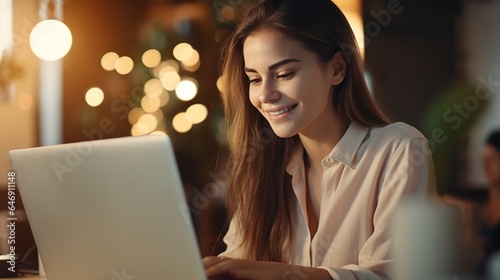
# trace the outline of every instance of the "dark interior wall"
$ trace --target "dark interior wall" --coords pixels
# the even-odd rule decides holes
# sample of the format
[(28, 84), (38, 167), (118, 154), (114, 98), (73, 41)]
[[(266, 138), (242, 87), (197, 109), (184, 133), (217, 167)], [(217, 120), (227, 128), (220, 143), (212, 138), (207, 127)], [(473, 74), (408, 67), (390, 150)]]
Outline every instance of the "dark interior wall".
[[(429, 0), (412, 1), (408, 0), (364, 0), (363, 11), (366, 43), (365, 54), (365, 66), (372, 81), (373, 94), (378, 102), (394, 121), (403, 121), (418, 128), (429, 141), (435, 168), (437, 192), (442, 193), (456, 193), (461, 187), (459, 172), (462, 161), (463, 150), (460, 146), (460, 135), (466, 132), (465, 125), (456, 130), (443, 120), (443, 114), (452, 107), (452, 102), (461, 96), (456, 86), (466, 82), (462, 69), (465, 57), (461, 45), (462, 35), (460, 31), (462, 7), (462, 1), (456, 0), (433, 1)], [(435, 138), (434, 130), (439, 130), (442, 138)]]
[(365, 51), (366, 55), (366, 69), (372, 78), (374, 95), (381, 105), (395, 121), (403, 121), (420, 128), (423, 115), (427, 107), (443, 89), (459, 79), (457, 67), (458, 52), (456, 38), (456, 25), (461, 1), (449, 0), (445, 1), (375, 0), (366, 0), (364, 4), (364, 18), (367, 43)]

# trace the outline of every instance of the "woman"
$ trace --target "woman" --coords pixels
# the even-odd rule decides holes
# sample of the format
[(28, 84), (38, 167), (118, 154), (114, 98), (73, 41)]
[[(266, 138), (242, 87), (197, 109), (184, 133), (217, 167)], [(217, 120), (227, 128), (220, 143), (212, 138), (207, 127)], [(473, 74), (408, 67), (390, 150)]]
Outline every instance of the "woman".
[(248, 10), (226, 44), (222, 55), (224, 84), (222, 96), (225, 108), (229, 144), (231, 152), (231, 177), (228, 182), (228, 208), (232, 220), (224, 240), (228, 247), (219, 257), (208, 257), (203, 259), (208, 279), (385, 279), (389, 277), (391, 243), (389, 223), (395, 207), (405, 197), (425, 194), (433, 185), (432, 165), (427, 141), (417, 130), (403, 123), (390, 124), (387, 118), (376, 106), (371, 98), (364, 80), (360, 58), (353, 34), (344, 15), (330, 0), (264, 0), (256, 3)]

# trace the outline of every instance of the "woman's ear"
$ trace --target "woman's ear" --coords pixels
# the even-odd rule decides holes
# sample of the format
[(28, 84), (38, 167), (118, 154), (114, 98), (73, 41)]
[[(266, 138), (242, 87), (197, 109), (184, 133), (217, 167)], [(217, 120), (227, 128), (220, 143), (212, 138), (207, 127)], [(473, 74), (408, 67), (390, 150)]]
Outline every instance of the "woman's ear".
[(347, 66), (347, 64), (343, 56), (341, 51), (339, 51), (335, 53), (335, 54), (328, 64), (331, 71), (331, 81), (332, 85), (336, 85), (335, 86), (339, 84), (344, 80)]

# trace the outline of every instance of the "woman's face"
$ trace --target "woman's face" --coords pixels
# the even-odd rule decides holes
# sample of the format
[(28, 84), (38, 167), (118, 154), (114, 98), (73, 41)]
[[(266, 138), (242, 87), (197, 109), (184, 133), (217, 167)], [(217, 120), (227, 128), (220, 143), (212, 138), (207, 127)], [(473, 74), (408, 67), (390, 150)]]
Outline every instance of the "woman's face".
[(249, 98), (251, 103), (267, 119), (277, 136), (284, 138), (300, 134), (313, 137), (316, 133), (320, 133), (332, 125), (336, 118), (332, 103), (332, 86), (339, 84), (343, 80), (345, 69), (345, 62), (342, 57), (342, 66), (333, 61), (341, 57), (339, 52), (331, 62), (320, 63), (316, 54), (306, 49), (300, 42), (288, 39), (276, 32), (264, 30), (254, 33), (246, 38), (243, 47), (245, 70), (250, 82), (249, 89)]

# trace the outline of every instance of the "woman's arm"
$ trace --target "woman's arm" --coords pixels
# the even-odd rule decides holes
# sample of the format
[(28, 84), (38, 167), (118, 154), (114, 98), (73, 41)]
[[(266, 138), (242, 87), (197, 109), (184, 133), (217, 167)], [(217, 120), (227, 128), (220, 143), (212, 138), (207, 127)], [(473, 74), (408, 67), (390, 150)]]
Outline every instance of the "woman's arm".
[(223, 257), (207, 257), (203, 259), (206, 275), (208, 279), (237, 279), (260, 280), (297, 280), (301, 279), (316, 280), (333, 280), (325, 269), (315, 268), (272, 262), (253, 261)]

